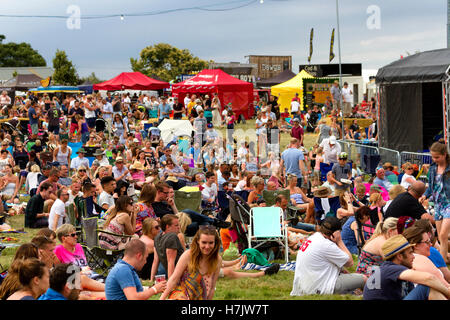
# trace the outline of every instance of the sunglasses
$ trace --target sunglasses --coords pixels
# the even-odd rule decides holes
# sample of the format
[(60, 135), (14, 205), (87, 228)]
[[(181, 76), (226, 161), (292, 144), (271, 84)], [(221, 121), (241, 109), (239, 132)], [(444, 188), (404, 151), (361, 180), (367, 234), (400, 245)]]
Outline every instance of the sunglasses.
[(86, 170), (84, 169), (80, 169), (79, 172), (86, 172)]
[(425, 241), (421, 241), (418, 243), (424, 243), (428, 245), (432, 245), (432, 241), (431, 240), (427, 240)]
[(76, 233), (72, 233), (65, 236), (69, 237), (73, 237), (73, 238), (77, 236), (77, 234)]

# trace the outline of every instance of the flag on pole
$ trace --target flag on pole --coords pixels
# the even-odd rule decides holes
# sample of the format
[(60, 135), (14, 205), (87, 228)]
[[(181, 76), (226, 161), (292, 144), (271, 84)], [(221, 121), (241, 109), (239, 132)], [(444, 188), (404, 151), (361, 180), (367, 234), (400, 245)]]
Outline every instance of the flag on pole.
[(330, 62), (334, 59), (335, 55), (333, 52), (334, 42), (335, 30), (333, 27), (331, 38), (330, 51), (329, 62), (332, 63)]
[(310, 34), (310, 53), (308, 59), (308, 63), (310, 63), (311, 62), (311, 58), (313, 53), (313, 40), (314, 32), (314, 28), (312, 28)]

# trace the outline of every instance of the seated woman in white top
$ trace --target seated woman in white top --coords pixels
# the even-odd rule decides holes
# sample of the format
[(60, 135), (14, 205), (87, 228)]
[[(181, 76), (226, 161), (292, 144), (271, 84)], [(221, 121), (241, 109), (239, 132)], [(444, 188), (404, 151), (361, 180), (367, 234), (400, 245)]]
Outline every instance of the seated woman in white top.
[(405, 172), (403, 176), (400, 184), (407, 190), (410, 185), (416, 181), (415, 177), (412, 175), (414, 171), (414, 169), (411, 163), (407, 162), (404, 166), (405, 168)]

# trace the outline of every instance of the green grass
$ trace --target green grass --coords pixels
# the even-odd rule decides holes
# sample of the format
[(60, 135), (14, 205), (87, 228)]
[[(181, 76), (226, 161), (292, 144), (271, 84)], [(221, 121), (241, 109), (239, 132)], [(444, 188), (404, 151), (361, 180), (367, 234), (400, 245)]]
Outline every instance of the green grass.
[[(233, 279), (221, 278), (217, 282), (214, 300), (242, 300), (246, 299), (251, 300), (317, 300), (360, 300), (361, 297), (350, 295), (309, 295), (298, 297), (292, 297), (290, 294), (294, 277), (294, 272), (288, 271), (281, 271), (275, 275), (256, 278)], [(29, 242), (39, 230), (24, 227), (24, 215), (8, 217), (7, 222), (12, 228), (17, 229), (23, 228), (26, 234), (3, 234), (3, 236), (8, 236), (18, 238), (18, 244)], [(7, 248), (2, 253), (0, 257), (0, 262), (4, 268), (8, 268), (15, 254), (16, 248)], [(305, 134), (304, 144), (306, 148), (313, 147), (317, 138), (317, 134)], [(284, 132), (281, 136), (281, 150), (284, 150), (289, 142), (290, 135)], [(240, 124), (235, 127), (245, 130), (254, 128), (255, 120), (249, 120), (245, 125)], [(148, 281), (143, 281), (143, 286), (150, 286), (153, 284)], [(356, 258), (355, 260), (355, 266), (348, 271), (353, 272), (356, 266)], [(290, 261), (295, 260), (295, 257), (291, 256)], [(221, 129), (222, 133), (225, 134), (225, 129)], [(247, 273), (258, 271), (245, 271)], [(152, 298), (158, 299), (159, 295)], [(283, 261), (275, 261), (279, 263), (283, 263)], [(23, 201), (28, 201), (24, 197)]]

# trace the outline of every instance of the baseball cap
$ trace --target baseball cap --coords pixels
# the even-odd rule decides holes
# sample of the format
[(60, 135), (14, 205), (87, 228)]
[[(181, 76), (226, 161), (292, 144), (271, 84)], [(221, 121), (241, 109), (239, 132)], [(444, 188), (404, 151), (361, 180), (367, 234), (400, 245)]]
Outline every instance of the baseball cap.
[(341, 222), (336, 217), (330, 216), (324, 219), (321, 226), (333, 233), (336, 231), (341, 230)]
[(333, 145), (336, 144), (336, 137), (335, 136), (331, 136), (329, 139), (329, 143)]

